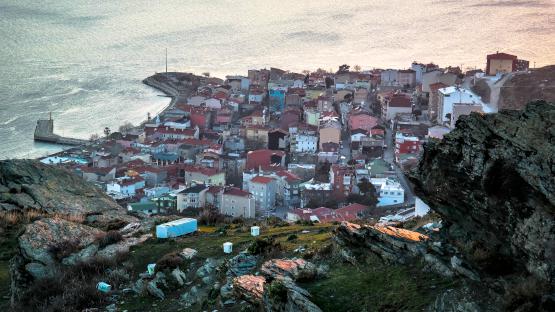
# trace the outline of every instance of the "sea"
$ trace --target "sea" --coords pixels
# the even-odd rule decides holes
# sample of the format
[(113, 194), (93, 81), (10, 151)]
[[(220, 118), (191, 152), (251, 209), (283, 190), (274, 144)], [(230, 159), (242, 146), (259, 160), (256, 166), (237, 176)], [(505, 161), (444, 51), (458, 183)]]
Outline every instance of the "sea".
[(62, 135), (87, 139), (93, 134), (101, 134), (105, 126), (115, 130), (125, 122), (138, 123), (146, 118), (148, 113), (157, 114), (170, 100), (141, 82), (145, 77), (165, 70), (165, 49), (168, 49), (168, 69), (222, 77), (228, 74), (246, 74), (248, 69), (277, 67), (295, 71), (337, 68), (340, 64), (359, 65), (364, 69), (379, 68), (408, 68), (412, 61), (433, 62), (442, 66), (461, 66), (465, 68), (485, 68), (485, 54), (501, 51), (517, 55), (538, 67), (555, 63), (555, 0), (509, 0), (489, 1), (467, 0), (389, 0), (355, 1), (226, 0), (104, 1), (60, 0), (50, 1), (0, 0), (0, 158), (35, 158), (60, 150), (59, 146), (32, 142), (36, 120), (51, 117), (55, 120), (55, 131)]

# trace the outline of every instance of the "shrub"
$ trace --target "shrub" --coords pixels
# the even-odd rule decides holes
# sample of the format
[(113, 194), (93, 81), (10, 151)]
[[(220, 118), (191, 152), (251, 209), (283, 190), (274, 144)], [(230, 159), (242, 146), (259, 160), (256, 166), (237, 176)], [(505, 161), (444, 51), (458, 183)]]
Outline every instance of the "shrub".
[(287, 237), (287, 241), (292, 241), (297, 239), (299, 237), (295, 234), (291, 234)]
[(276, 241), (272, 238), (266, 238), (262, 239), (260, 238), (256, 238), (250, 245), (247, 249), (247, 252), (253, 255), (269, 254), (270, 253), (277, 250), (280, 250), (281, 248), (280, 244), (275, 242)]
[(103, 233), (97, 237), (97, 241), (99, 246), (99, 248), (103, 248), (107, 246), (118, 242), (122, 240), (123, 238), (122, 234), (118, 231), (114, 230), (112, 230), (105, 233)]
[(66, 240), (68, 241), (64, 241), (50, 245), (47, 250), (55, 259), (59, 261), (77, 251), (80, 249), (80, 245), (78, 241), (76, 240)]
[(286, 286), (280, 281), (276, 280), (269, 285), (267, 290), (269, 298), (277, 302), (286, 302), (287, 300), (287, 293), (288, 291)]
[(166, 254), (156, 262), (156, 268), (155, 266), (156, 271), (162, 271), (168, 269), (168, 270), (172, 270), (180, 266), (183, 262), (183, 260), (177, 253), (173, 252), (174, 253), (170, 253)]

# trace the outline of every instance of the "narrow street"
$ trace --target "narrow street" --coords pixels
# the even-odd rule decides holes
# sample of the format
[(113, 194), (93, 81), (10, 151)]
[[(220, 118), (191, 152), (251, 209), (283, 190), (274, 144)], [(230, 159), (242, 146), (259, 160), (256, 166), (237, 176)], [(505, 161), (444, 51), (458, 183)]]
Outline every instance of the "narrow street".
[(392, 166), (395, 171), (399, 181), (401, 185), (405, 190), (405, 204), (409, 205), (413, 205), (415, 202), (415, 198), (414, 193), (410, 184), (404, 173), (402, 171), (397, 165), (394, 161), (394, 150), (395, 152), (392, 130), (388, 127), (386, 127), (385, 144), (386, 142), (387, 147), (384, 153), (384, 160), (392, 165)]

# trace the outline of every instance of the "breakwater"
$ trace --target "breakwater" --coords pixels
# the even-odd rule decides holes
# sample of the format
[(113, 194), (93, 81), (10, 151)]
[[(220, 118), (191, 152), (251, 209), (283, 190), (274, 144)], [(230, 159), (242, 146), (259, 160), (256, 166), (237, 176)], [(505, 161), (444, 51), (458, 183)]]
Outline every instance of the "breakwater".
[(89, 141), (86, 140), (61, 136), (54, 133), (54, 119), (47, 119), (45, 120), (38, 120), (37, 123), (34, 134), (34, 139), (35, 141), (51, 143), (65, 145), (76, 146), (85, 144)]

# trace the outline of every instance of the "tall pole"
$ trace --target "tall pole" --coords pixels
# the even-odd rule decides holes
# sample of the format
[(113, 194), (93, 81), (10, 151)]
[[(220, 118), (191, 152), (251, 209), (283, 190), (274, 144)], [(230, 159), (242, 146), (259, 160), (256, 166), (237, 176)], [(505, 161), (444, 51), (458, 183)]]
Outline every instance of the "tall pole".
[(166, 76), (168, 72), (167, 61), (167, 47), (165, 50), (165, 66)]

